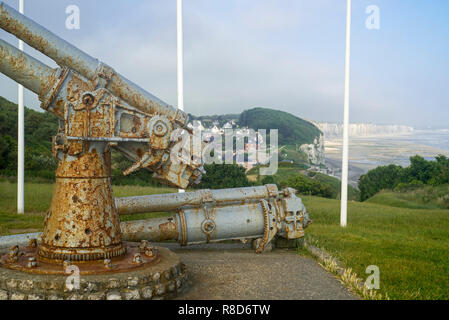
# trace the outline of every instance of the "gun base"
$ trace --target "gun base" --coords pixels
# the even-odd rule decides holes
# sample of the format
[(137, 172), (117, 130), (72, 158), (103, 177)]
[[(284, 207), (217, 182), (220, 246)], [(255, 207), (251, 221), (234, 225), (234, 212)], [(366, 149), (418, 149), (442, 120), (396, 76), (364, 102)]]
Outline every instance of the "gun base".
[(109, 270), (101, 261), (80, 262), (75, 264), (52, 263), (38, 260), (35, 267), (28, 267), (28, 258), (35, 256), (37, 248), (25, 247), (18, 248), (20, 253), (23, 253), (15, 263), (9, 262), (9, 253), (0, 258), (0, 297), (4, 300), (132, 300), (171, 299), (176, 297), (188, 288), (188, 280), (185, 266), (176, 254), (165, 248), (154, 247), (158, 254), (150, 258), (142, 255), (143, 263), (139, 265), (134, 263), (134, 255), (141, 250), (138, 244), (124, 243), (128, 253), (123, 257), (111, 259), (112, 265)]

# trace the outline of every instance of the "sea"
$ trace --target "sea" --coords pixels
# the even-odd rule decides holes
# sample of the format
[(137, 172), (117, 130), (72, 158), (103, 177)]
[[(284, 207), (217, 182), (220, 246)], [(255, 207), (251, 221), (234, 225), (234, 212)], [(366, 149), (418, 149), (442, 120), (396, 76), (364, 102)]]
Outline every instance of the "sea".
[(449, 152), (449, 129), (431, 130), (416, 130), (415, 128), (413, 134), (401, 136), (396, 137), (395, 140), (399, 140), (416, 144), (428, 146), (443, 150)]
[[(397, 150), (398, 152), (384, 154), (381, 152), (377, 155), (372, 153), (368, 148), (366, 151), (368, 156), (364, 159), (360, 158), (352, 162), (354, 163), (363, 164), (370, 166), (386, 165), (390, 163), (393, 163), (404, 166), (409, 166), (409, 158), (411, 155), (418, 154), (422, 155), (427, 160), (434, 160), (437, 155), (441, 154), (449, 156), (449, 129), (431, 130), (415, 130), (410, 134), (391, 136), (381, 136), (361, 139), (365, 141), (371, 141), (375, 144), (382, 145), (408, 146), (407, 151), (399, 149)], [(427, 149), (425, 153), (419, 146), (425, 146), (433, 149)]]

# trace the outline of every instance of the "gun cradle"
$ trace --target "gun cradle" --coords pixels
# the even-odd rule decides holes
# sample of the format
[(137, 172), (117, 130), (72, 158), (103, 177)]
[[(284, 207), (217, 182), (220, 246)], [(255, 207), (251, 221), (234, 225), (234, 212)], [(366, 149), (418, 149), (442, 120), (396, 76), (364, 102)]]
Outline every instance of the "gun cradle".
[[(170, 154), (172, 149), (178, 141), (172, 139), (173, 135), (180, 127), (183, 117), (180, 111), (175, 113), (171, 119), (163, 115), (152, 115), (138, 110), (115, 96), (108, 90), (103, 87), (98, 87), (99, 80), (88, 81), (75, 72), (68, 69), (57, 70), (62, 76), (54, 77), (54, 83), (51, 90), (41, 97), (43, 108), (56, 114), (63, 120), (60, 132), (54, 139), (53, 154), (61, 160), (65, 153), (71, 156), (77, 156), (85, 152), (87, 142), (103, 143), (114, 148), (136, 163), (123, 173), (127, 175), (143, 167), (155, 173), (155, 178), (161, 182), (172, 186), (184, 188), (198, 179), (202, 172), (201, 164), (189, 163), (182, 163), (178, 161), (172, 161)], [(189, 131), (183, 130), (185, 135), (192, 136)]]

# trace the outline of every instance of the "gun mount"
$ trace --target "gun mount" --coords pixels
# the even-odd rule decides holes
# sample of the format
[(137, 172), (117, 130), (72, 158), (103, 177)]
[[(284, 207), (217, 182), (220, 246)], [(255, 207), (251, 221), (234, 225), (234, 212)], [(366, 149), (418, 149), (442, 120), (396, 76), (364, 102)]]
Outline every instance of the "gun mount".
[[(53, 154), (58, 160), (53, 198), (44, 223), (44, 229), (40, 243), (35, 240), (26, 248), (12, 247), (9, 253), (0, 258), (0, 268), (23, 272), (27, 274), (53, 276), (56, 283), (64, 283), (67, 266), (77, 264), (80, 274), (107, 286), (111, 279), (101, 277), (108, 273), (122, 278), (137, 277), (142, 299), (152, 295), (142, 293), (149, 280), (155, 284), (157, 295), (174, 294), (185, 284), (185, 272), (178, 259), (166, 249), (153, 247), (144, 241), (177, 240), (183, 245), (232, 239), (260, 239), (257, 250), (259, 254), (276, 234), (289, 240), (303, 237), (305, 228), (310, 221), (301, 200), (294, 195), (294, 190), (289, 189), (279, 192), (274, 185), (260, 187), (219, 190), (203, 190), (195, 192), (114, 199), (111, 186), (111, 147), (115, 149), (134, 162), (124, 175), (143, 168), (150, 170), (158, 181), (174, 187), (186, 188), (199, 180), (204, 172), (201, 161), (191, 153), (187, 157), (196, 161), (184, 161), (177, 156), (176, 145), (181, 140), (193, 141), (193, 133), (187, 126), (188, 119), (185, 113), (170, 106), (139, 87), (105, 64), (83, 52), (0, 1), (0, 27), (54, 60), (61, 67), (54, 69), (0, 39), (0, 71), (38, 95), (43, 109), (56, 115), (60, 120), (59, 131), (53, 139)], [(178, 211), (173, 217), (120, 223), (119, 215), (154, 211)], [(134, 242), (144, 240), (139, 246)]]

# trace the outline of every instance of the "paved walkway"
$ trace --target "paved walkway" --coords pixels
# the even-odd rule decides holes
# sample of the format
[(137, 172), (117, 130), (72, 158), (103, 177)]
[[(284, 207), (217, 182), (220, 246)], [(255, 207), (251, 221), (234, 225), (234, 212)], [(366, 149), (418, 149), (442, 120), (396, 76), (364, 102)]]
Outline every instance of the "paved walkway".
[(258, 255), (246, 245), (236, 244), (215, 244), (181, 248), (177, 245), (161, 244), (169, 247), (178, 254), (187, 267), (191, 281), (191, 288), (178, 299), (191, 299), (195, 300), (214, 299), (292, 299), (296, 300), (319, 299), (359, 299), (353, 295), (333, 276), (320, 267), (314, 259), (297, 254), (295, 250), (277, 249), (271, 252)]
[[(179, 255), (187, 267), (190, 278), (190, 289), (178, 298), (181, 299), (197, 300), (214, 299), (232, 299), (243, 300), (247, 299), (262, 300), (284, 300), (291, 299), (295, 300), (320, 299), (330, 300), (335, 299), (359, 299), (353, 295), (333, 276), (320, 267), (314, 259), (297, 254), (296, 250), (278, 249), (262, 254), (256, 254), (248, 245), (236, 243), (230, 244), (213, 244), (182, 247), (174, 243), (162, 243), (157, 245), (168, 247)], [(31, 235), (24, 235), (8, 237), (0, 237), (4, 246), (0, 246), (0, 251), (4, 251), (11, 243), (26, 244)]]

